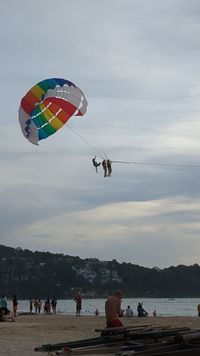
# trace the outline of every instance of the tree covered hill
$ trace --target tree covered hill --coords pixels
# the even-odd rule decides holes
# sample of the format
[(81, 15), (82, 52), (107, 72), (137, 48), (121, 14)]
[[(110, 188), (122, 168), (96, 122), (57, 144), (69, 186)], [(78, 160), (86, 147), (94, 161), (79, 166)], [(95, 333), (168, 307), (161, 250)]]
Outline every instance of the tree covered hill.
[(189, 266), (180, 265), (176, 267), (171, 267), (160, 270), (159, 268), (147, 268), (137, 265), (129, 263), (119, 263), (115, 260), (109, 261), (102, 261), (95, 258), (82, 259), (77, 256), (72, 256), (39, 251), (33, 252), (27, 249), (15, 248), (0, 245), (0, 294), (4, 294), (10, 297), (16, 293), (19, 298), (39, 297), (54, 296), (58, 298), (72, 298), (78, 289), (87, 297), (105, 297), (118, 289), (123, 290), (125, 297), (200, 297), (200, 266), (196, 264)]

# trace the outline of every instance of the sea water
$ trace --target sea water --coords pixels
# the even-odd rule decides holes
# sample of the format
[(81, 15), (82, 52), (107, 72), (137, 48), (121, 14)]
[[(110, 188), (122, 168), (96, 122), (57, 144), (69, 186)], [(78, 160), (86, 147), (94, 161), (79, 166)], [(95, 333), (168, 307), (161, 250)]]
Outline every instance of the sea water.
[[(176, 298), (172, 299), (162, 298), (124, 298), (122, 301), (122, 309), (126, 309), (129, 304), (132, 309), (135, 315), (137, 315), (137, 305), (139, 302), (143, 302), (143, 307), (151, 316), (155, 309), (158, 315), (163, 316), (197, 316), (197, 306), (200, 302), (200, 298)], [(82, 299), (82, 306), (81, 315), (94, 315), (96, 308), (98, 308), (100, 315), (104, 315), (104, 311), (105, 299)], [(68, 299), (70, 300), (57, 300), (57, 312), (66, 314), (71, 315), (75, 315), (75, 301)], [(29, 312), (29, 300), (18, 300), (18, 312)], [(8, 300), (8, 305), (11, 310), (12, 307), (12, 301)], [(43, 313), (43, 302), (41, 313)]]

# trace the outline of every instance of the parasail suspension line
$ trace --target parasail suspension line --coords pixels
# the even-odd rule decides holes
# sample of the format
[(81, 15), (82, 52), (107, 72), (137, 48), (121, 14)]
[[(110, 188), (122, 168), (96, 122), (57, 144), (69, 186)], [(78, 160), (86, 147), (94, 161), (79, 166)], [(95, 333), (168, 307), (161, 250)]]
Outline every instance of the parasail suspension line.
[(75, 130), (67, 123), (66, 126), (68, 126), (71, 131), (75, 134), (86, 144), (91, 148), (93, 152), (97, 152), (101, 154), (97, 156), (102, 159), (106, 159), (103, 157), (102, 156), (102, 152), (103, 154), (106, 158), (107, 160), (107, 156), (103, 151), (100, 153), (100, 152), (98, 149), (89, 142), (81, 135)]

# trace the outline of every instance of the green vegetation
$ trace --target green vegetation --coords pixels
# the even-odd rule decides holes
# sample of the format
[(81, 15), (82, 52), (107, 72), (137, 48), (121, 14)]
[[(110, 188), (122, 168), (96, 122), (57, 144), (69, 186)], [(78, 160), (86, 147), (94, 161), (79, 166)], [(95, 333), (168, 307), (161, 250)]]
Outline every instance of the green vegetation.
[(87, 259), (60, 254), (55, 254), (47, 252), (32, 252), (26, 249), (17, 248), (17, 249), (0, 245), (0, 293), (7, 295), (9, 297), (16, 293), (19, 298), (27, 298), (36, 296), (41, 298), (54, 295), (58, 298), (69, 298), (73, 297), (76, 290), (80, 290), (84, 293), (86, 297), (105, 297), (117, 289), (123, 290), (126, 297), (199, 297), (200, 293), (200, 266), (196, 264), (189, 266), (180, 265), (176, 267), (171, 267), (160, 270), (159, 268), (147, 268), (129, 263), (119, 263), (115, 260), (111, 261), (101, 261), (95, 258)]

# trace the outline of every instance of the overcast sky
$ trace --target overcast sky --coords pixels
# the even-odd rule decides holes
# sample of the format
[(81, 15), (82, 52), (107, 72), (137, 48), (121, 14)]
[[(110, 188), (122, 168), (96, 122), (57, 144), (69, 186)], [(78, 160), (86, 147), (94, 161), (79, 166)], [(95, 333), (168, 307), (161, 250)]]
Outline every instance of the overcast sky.
[[(0, 25), (0, 41), (1, 45), (0, 64), (1, 81), (0, 92), (1, 101), (0, 198), (0, 243), (9, 246), (74, 255), (82, 258), (95, 257), (101, 260), (118, 260), (151, 267), (156, 266), (163, 268), (171, 265), (200, 263), (200, 168), (184, 167), (168, 167), (119, 163), (113, 163), (113, 174), (111, 178), (103, 178), (102, 167), (97, 175), (90, 161), (96, 153), (100, 158), (106, 154), (112, 161), (127, 161), (141, 163), (200, 165), (200, 0), (58, 0), (37, 0), (30, 2), (23, 0), (1, 0)], [(23, 137), (18, 120), (18, 110), (21, 99), (30, 88), (41, 80), (54, 77), (64, 78), (73, 82), (83, 90), (88, 102), (88, 112), (82, 117), (72, 117), (69, 123), (54, 135), (34, 146)]]

